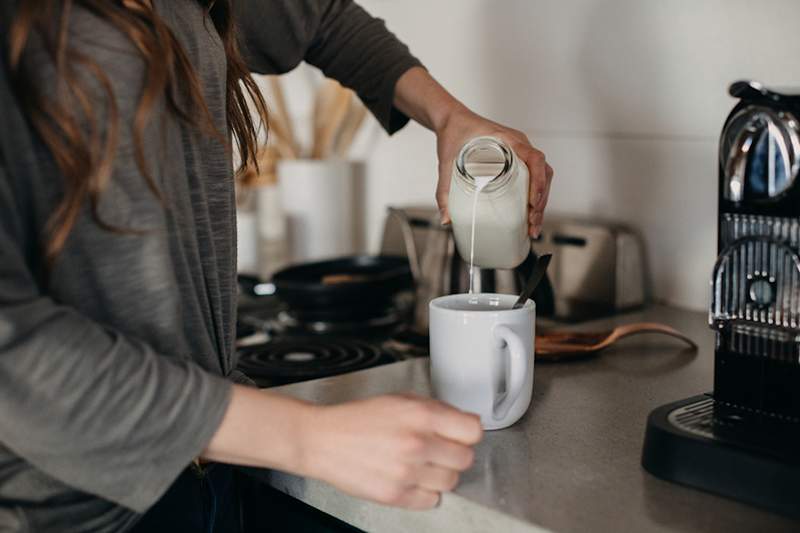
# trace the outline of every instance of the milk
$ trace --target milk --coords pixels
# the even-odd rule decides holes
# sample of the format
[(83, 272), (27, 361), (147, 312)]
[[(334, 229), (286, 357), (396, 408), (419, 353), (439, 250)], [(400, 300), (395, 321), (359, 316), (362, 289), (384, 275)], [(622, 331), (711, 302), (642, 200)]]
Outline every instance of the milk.
[(470, 262), (470, 286), (472, 291), (472, 275), (475, 267), (502, 269), (511, 269), (522, 263), (530, 252), (530, 241), (527, 233), (528, 187), (529, 179), (526, 164), (517, 161), (516, 155), (501, 141), (486, 136), (469, 141), (461, 151), (454, 167), (448, 203), (457, 250), (462, 257)]
[(470, 280), (469, 285), (469, 294), (474, 294), (474, 260), (475, 242), (476, 220), (478, 201), (479, 195), (488, 184), (495, 178), (497, 174), (491, 174), (484, 176), (477, 176), (471, 173), (474, 176), (475, 188), (472, 210), (470, 249), (470, 261), (469, 276)]

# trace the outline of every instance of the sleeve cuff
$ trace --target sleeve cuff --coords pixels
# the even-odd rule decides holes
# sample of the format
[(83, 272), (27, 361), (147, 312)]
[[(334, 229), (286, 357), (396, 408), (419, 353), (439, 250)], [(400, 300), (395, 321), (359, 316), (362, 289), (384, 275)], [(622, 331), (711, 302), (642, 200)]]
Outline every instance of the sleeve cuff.
[(383, 78), (383, 84), (381, 88), (381, 98), (372, 103), (366, 103), (367, 106), (386, 132), (391, 135), (403, 128), (409, 122), (410, 118), (394, 106), (394, 100), (396, 85), (400, 77), (413, 67), (424, 67), (420, 61), (414, 57), (409, 55), (402, 60), (391, 67)]
[(169, 447), (164, 454), (155, 457), (142, 466), (144, 482), (135, 487), (128, 487), (129, 491), (124, 498), (119, 498), (118, 502), (138, 513), (144, 513), (162, 497), (185, 468), (189, 466), (193, 459), (200, 456), (218, 429), (227, 410), (231, 397), (233, 384), (224, 378), (206, 373), (197, 368), (197, 372), (204, 374), (197, 377), (204, 382), (200, 387), (202, 397), (197, 399), (193, 413), (181, 422), (174, 435), (174, 442), (178, 444)]

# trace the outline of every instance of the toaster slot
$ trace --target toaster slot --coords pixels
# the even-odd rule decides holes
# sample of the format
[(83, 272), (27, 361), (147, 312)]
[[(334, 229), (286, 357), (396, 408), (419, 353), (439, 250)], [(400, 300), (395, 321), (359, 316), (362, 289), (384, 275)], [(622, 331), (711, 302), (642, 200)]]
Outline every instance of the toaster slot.
[(553, 244), (557, 245), (570, 246), (585, 247), (587, 243), (586, 239), (582, 237), (576, 236), (572, 236), (560, 234), (555, 234), (552, 239)]

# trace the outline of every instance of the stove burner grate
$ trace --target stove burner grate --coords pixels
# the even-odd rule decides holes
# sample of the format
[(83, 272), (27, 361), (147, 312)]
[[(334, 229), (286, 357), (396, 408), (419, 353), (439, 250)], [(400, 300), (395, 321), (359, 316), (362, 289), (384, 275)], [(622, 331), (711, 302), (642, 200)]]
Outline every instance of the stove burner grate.
[(403, 316), (393, 310), (387, 310), (384, 314), (372, 316), (368, 318), (353, 318), (346, 314), (324, 313), (315, 314), (286, 311), (279, 313), (275, 325), (278, 330), (292, 335), (303, 335), (307, 334), (318, 335), (350, 335), (361, 332), (368, 332), (389, 331), (397, 328), (402, 321)]
[(367, 368), (397, 361), (397, 359), (376, 345), (357, 340), (342, 338), (286, 338), (282, 337), (269, 342), (240, 349), (238, 368), (262, 387), (272, 386), (325, 377)]

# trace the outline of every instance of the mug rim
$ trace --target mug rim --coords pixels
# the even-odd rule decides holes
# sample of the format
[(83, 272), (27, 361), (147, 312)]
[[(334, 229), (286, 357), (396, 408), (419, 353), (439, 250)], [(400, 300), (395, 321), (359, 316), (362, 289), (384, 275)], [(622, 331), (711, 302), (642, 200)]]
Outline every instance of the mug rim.
[[(490, 313), (503, 314), (519, 314), (526, 313), (531, 311), (535, 312), (536, 308), (535, 301), (528, 299), (524, 305), (518, 309), (475, 310), (465, 309), (456, 309), (445, 307), (441, 305), (443, 301), (456, 299), (460, 297), (472, 296), (468, 293), (455, 294), (445, 295), (435, 298), (429, 302), (429, 308), (447, 312), (474, 314), (486, 314)], [(515, 295), (495, 293), (479, 293), (474, 296), (498, 297), (515, 301), (519, 297)]]

